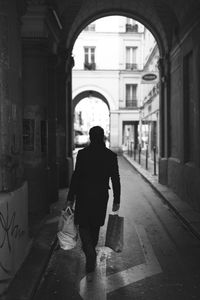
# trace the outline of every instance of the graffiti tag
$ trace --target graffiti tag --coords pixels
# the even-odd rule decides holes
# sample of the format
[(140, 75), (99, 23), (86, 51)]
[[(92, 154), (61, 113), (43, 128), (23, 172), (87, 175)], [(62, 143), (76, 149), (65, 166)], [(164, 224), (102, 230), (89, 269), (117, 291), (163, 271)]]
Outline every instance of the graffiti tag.
[(10, 242), (11, 237), (14, 237), (15, 239), (19, 238), (17, 239), (21, 238), (22, 235), (24, 235), (24, 230), (22, 230), (18, 224), (17, 225), (15, 221), (16, 217), (16, 212), (13, 212), (13, 213), (10, 219), (9, 214), (8, 204), (7, 202), (6, 209), (6, 215), (5, 217), (1, 211), (0, 214), (0, 233), (2, 228), (3, 233), (2, 237), (2, 241), (0, 241), (0, 248), (3, 248), (7, 240), (9, 250), (11, 253), (11, 240)]
[[(20, 239), (24, 234), (25, 233), (16, 222), (16, 212), (13, 212), (10, 218), (9, 213), (8, 203), (7, 202), (6, 208), (6, 212), (5, 216), (1, 211), (0, 214), (0, 237), (2, 237), (2, 239), (0, 241), (0, 248), (3, 248), (7, 241), (9, 252), (13, 251), (12, 250), (11, 241), (11, 238), (18, 239)], [(0, 267), (6, 274), (10, 273), (3, 265), (1, 261), (0, 263)]]

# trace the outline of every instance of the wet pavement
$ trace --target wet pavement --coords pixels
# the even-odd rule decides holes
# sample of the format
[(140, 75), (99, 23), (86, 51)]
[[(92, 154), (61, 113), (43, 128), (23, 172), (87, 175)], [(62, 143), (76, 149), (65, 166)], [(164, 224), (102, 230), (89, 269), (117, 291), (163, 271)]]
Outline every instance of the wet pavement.
[[(45, 272), (41, 278), (41, 280), (33, 299), (38, 300), (53, 299), (58, 300), (76, 300), (80, 299), (95, 300), (172, 300), (180, 300), (200, 299), (200, 263), (199, 258), (200, 242), (169, 207), (160, 196), (124, 158), (120, 156), (119, 161), (122, 189), (120, 215), (124, 216), (125, 220), (124, 237), (124, 249), (122, 253), (115, 253), (108, 248), (104, 247), (106, 224), (101, 230), (98, 246), (98, 250), (97, 267), (95, 272), (87, 277), (85, 273), (85, 258), (81, 248), (80, 240), (74, 249), (66, 251), (61, 249), (57, 250), (54, 247)], [(108, 213), (111, 213), (112, 201), (112, 191), (109, 202)], [(57, 221), (53, 217), (47, 221), (55, 225)]]

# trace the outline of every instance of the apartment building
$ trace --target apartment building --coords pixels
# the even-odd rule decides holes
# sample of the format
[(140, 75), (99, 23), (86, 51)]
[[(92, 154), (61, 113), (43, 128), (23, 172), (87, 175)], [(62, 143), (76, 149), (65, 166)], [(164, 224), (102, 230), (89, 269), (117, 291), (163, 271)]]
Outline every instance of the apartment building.
[(73, 51), (75, 65), (73, 69), (73, 80), (72, 84), (73, 90), (73, 105), (74, 109), (79, 102), (85, 98), (99, 98), (107, 105), (110, 117), (110, 148), (118, 152), (126, 149), (129, 142), (133, 142), (136, 147), (138, 143), (138, 133), (140, 117), (140, 108), (143, 103), (143, 98), (144, 92), (141, 82), (144, 71), (145, 41), (145, 33), (147, 31), (142, 24), (132, 19), (119, 16), (103, 17), (88, 25), (81, 33), (77, 39)]

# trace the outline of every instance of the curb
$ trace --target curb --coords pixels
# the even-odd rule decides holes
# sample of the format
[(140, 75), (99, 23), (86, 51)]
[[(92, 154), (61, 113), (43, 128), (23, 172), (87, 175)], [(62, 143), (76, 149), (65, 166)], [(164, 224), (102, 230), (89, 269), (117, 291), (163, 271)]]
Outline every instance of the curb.
[(171, 189), (166, 186), (162, 185), (158, 182), (158, 180), (157, 176), (151, 174), (136, 163), (130, 158), (125, 154), (121, 155), (125, 158), (127, 162), (131, 164), (131, 165), (143, 178), (149, 184), (168, 206), (176, 215), (179, 219), (187, 228), (194, 236), (200, 240), (200, 213), (197, 212), (190, 206), (185, 202), (178, 197)]

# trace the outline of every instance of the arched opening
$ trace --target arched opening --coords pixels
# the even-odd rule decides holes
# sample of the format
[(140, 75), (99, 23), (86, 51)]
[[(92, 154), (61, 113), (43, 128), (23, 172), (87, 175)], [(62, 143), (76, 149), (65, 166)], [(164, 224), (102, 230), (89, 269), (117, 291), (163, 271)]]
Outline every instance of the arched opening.
[(79, 93), (75, 96), (73, 98), (73, 108), (74, 110), (76, 106), (82, 99), (87, 98), (92, 98), (92, 97), (100, 99), (108, 106), (108, 109), (110, 109), (110, 106), (108, 101), (105, 96), (101, 93), (97, 91), (93, 90), (86, 90), (84, 91)]
[(100, 93), (95, 91), (89, 90), (78, 94), (74, 99), (73, 102), (74, 129), (74, 147), (77, 148), (87, 146), (89, 142), (89, 132), (90, 128), (97, 125), (103, 127), (105, 134), (105, 141), (107, 146), (109, 146), (110, 122), (110, 117), (109, 119), (110, 112), (110, 108), (107, 99)]
[[(159, 124), (159, 112), (160, 94), (158, 62), (160, 57), (160, 47), (151, 33), (146, 27), (135, 19), (130, 18), (129, 15), (125, 17), (122, 15), (111, 16), (96, 19), (85, 27), (78, 37), (74, 45), (73, 54), (75, 65), (72, 72), (73, 90), (73, 109), (83, 97), (88, 97), (92, 93), (104, 101), (110, 108), (110, 148), (117, 152), (123, 152), (132, 157), (141, 155), (140, 161), (145, 167), (146, 161), (146, 156), (153, 162), (156, 153), (156, 163), (158, 163), (160, 125)], [(110, 95), (108, 97), (102, 96), (97, 90), (101, 90)]]

